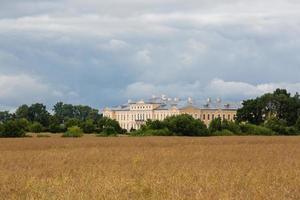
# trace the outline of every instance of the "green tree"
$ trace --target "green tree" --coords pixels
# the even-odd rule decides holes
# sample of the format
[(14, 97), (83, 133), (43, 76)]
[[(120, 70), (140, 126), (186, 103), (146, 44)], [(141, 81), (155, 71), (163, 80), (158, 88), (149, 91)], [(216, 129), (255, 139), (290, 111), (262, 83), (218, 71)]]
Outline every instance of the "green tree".
[(106, 129), (108, 128), (111, 129), (111, 128), (115, 130), (116, 133), (120, 134), (122, 133), (122, 129), (119, 124), (118, 121), (105, 117), (102, 117), (99, 121), (98, 119), (97, 125), (98, 131), (96, 131), (100, 133), (102, 132)]
[(33, 104), (29, 107), (29, 111), (28, 117), (29, 115), (29, 121), (32, 122), (38, 122), (44, 126), (44, 127), (48, 127), (50, 119), (50, 114), (47, 110), (45, 105), (38, 103), (34, 104)]
[(77, 126), (72, 126), (74, 127), (69, 127), (67, 131), (64, 133), (62, 137), (81, 137), (83, 136), (83, 132), (81, 128)]
[(16, 113), (16, 118), (18, 119), (22, 119), (22, 118), (26, 119), (30, 121), (29, 114), (29, 106), (25, 104), (23, 105), (22, 105), (19, 107), (17, 109), (15, 115)]
[(33, 122), (29, 127), (29, 131), (33, 133), (39, 133), (43, 132), (43, 128), (44, 129), (42, 125), (38, 122)]
[(295, 126), (300, 132), (300, 117), (299, 117), (295, 125)]
[(222, 122), (221, 118), (217, 118), (213, 119), (210, 123), (209, 128), (209, 132), (212, 133), (219, 131), (222, 131)]
[(9, 120), (12, 120), (13, 119), (13, 115), (11, 114), (7, 111), (0, 111), (0, 124), (5, 122)]
[(96, 128), (94, 124), (93, 120), (89, 119), (82, 123), (81, 127), (84, 133), (94, 133)]
[(190, 115), (186, 114), (181, 114), (183, 115), (173, 116), (169, 117), (164, 120), (164, 122), (169, 130), (170, 131), (174, 134), (180, 136), (206, 136), (208, 135), (208, 131), (206, 126), (202, 121), (195, 119)]
[(2, 125), (2, 132), (0, 134), (1, 137), (25, 137), (26, 134), (24, 124), (19, 120), (10, 120), (6, 122)]

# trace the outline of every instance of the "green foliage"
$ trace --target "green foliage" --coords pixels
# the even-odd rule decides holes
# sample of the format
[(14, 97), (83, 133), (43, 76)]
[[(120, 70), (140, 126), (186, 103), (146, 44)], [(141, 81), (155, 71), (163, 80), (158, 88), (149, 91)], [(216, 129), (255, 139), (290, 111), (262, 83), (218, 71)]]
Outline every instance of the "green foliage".
[(171, 136), (173, 135), (172, 132), (171, 132), (166, 128), (162, 128), (164, 129), (154, 129), (138, 130), (130, 133), (131, 136)]
[(80, 120), (75, 118), (70, 118), (66, 120), (66, 124), (65, 122), (67, 128), (75, 126), (80, 126)]
[(299, 130), (300, 132), (300, 117), (299, 117), (295, 125), (295, 128)]
[(88, 120), (82, 123), (81, 127), (84, 133), (89, 133), (87, 134), (94, 133), (96, 128), (94, 124), (93, 120), (89, 119), (91, 120)]
[(13, 118), (13, 114), (11, 114), (7, 111), (1, 111), (0, 114), (0, 123), (3, 123), (9, 121), (7, 120), (12, 120)]
[(221, 130), (219, 130), (212, 133), (213, 136), (231, 136), (236, 135), (234, 133), (229, 130), (225, 129)]
[(63, 134), (63, 137), (81, 137), (83, 136), (83, 132), (81, 128), (77, 126), (72, 126), (74, 127), (69, 127), (67, 131)]
[(123, 133), (122, 129), (117, 121), (106, 117), (104, 117), (100, 119), (97, 124), (98, 124), (99, 130), (98, 132), (105, 132), (107, 128), (109, 131), (110, 129), (114, 129), (114, 132), (118, 133), (116, 134), (121, 134)]
[(108, 127), (104, 128), (102, 132), (99, 134), (96, 135), (100, 136), (117, 136), (118, 134), (118, 132), (116, 132), (115, 128), (111, 127)]
[(164, 122), (169, 131), (178, 136), (207, 136), (209, 135), (208, 130), (206, 126), (202, 121), (195, 119), (190, 115), (186, 114), (181, 114), (183, 115), (173, 116), (169, 117), (164, 120)]
[(43, 131), (43, 127), (39, 122), (36, 122), (32, 123), (29, 127), (29, 131), (33, 133), (41, 133)]
[(76, 119), (82, 122), (90, 119), (94, 121), (98, 121), (102, 116), (99, 113), (99, 111), (88, 106), (78, 105), (64, 104), (63, 102), (59, 102), (53, 107), (54, 115), (55, 116), (59, 119), (59, 123), (62, 123), (68, 119)]
[(242, 134), (245, 135), (264, 135), (266, 136), (271, 135), (275, 135), (276, 133), (270, 129), (265, 127), (251, 124), (242, 124), (240, 125), (242, 132)]
[(26, 136), (25, 129), (23, 122), (19, 120), (10, 120), (2, 124), (2, 130), (0, 134), (1, 137), (24, 137)]
[(246, 122), (258, 125), (264, 123), (268, 119), (272, 117), (276, 117), (280, 120), (283, 120), (287, 122), (287, 126), (292, 126), (295, 124), (300, 113), (300, 98), (299, 93), (292, 97), (285, 89), (278, 89), (272, 93), (266, 94), (258, 98), (254, 99), (247, 100), (243, 102), (243, 107), (237, 111), (237, 120), (240, 122)]
[(222, 130), (226, 129), (235, 134), (238, 135), (241, 133), (241, 129), (238, 123), (232, 121), (224, 120), (222, 122)]
[(213, 119), (210, 123), (209, 128), (209, 132), (212, 133), (219, 131), (222, 131), (222, 122), (221, 118), (217, 118)]
[(51, 124), (49, 127), (49, 132), (54, 133), (63, 133), (67, 131), (67, 129), (65, 125), (63, 124)]
[(271, 117), (271, 118), (265, 121), (264, 126), (270, 129), (278, 134), (285, 135), (287, 134), (287, 128), (286, 130), (287, 125), (286, 121), (277, 119), (276, 117)]

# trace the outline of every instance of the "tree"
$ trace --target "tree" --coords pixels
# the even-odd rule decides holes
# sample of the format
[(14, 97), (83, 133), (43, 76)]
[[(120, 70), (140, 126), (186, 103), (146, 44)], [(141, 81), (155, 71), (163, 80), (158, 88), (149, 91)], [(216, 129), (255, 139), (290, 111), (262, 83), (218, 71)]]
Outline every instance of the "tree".
[(39, 133), (43, 132), (43, 126), (38, 122), (33, 122), (29, 127), (30, 132), (35, 133)]
[(169, 117), (164, 120), (164, 123), (166, 123), (166, 126), (169, 130), (170, 131), (176, 135), (181, 136), (206, 136), (208, 135), (208, 131), (206, 126), (202, 121), (195, 119), (190, 115), (186, 114), (181, 114), (183, 115), (173, 116)]
[(209, 128), (209, 132), (212, 133), (219, 131), (222, 131), (222, 122), (221, 118), (217, 118), (213, 119), (210, 123)]
[(6, 122), (2, 125), (2, 132), (0, 134), (1, 137), (25, 137), (26, 133), (25, 132), (25, 128), (23, 122), (19, 120), (10, 120)]
[(295, 125), (295, 126), (300, 132), (300, 117), (299, 117)]
[(284, 120), (287, 122), (287, 126), (291, 126), (295, 124), (297, 119), (300, 114), (300, 101), (299, 94), (297, 94), (293, 97), (284, 89), (278, 89), (271, 93), (265, 94), (260, 97), (253, 99), (247, 100), (243, 102), (242, 108), (238, 109), (237, 114), (237, 120), (240, 122), (247, 122), (258, 125), (263, 123), (267, 120), (274, 117), (280, 120)]
[(94, 124), (93, 120), (89, 119), (82, 123), (81, 127), (84, 133), (94, 133), (96, 128)]
[(223, 120), (222, 123), (222, 130), (228, 130), (230, 131), (234, 134), (240, 134), (241, 132), (241, 130), (239, 124), (236, 122), (225, 120)]
[(62, 137), (81, 137), (83, 136), (83, 132), (81, 128), (77, 126), (72, 126), (74, 127), (69, 127), (67, 131), (64, 133)]
[(12, 119), (13, 117), (14, 116), (7, 111), (1, 111), (0, 114), (0, 124), (3, 123), (7, 122), (7, 121)]
[(22, 105), (17, 109), (15, 115), (16, 113), (16, 117), (17, 119), (21, 119), (23, 118), (29, 120), (30, 120), (29, 117), (29, 106), (25, 104), (23, 105)]
[(50, 114), (47, 110), (45, 105), (38, 103), (37, 103), (30, 106), (28, 112), (28, 118), (30, 122), (38, 122), (44, 126), (44, 127), (48, 127), (50, 118)]
[(110, 129), (114, 129), (115, 131), (116, 132), (120, 134), (122, 133), (122, 129), (117, 121), (106, 117), (101, 118), (97, 123), (98, 129), (99, 129), (98, 132), (102, 132), (106, 129), (108, 128)]

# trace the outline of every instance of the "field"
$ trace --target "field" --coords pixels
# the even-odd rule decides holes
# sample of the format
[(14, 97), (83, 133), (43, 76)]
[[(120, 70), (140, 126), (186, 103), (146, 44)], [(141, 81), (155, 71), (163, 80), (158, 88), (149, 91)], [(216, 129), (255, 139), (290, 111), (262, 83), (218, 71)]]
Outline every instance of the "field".
[(55, 137), (45, 138), (0, 139), (0, 199), (113, 199), (117, 200), (124, 199), (151, 199), (155, 200), (204, 199), (300, 199), (300, 137), (222, 137), (200, 138), (158, 137), (133, 138), (129, 137), (109, 138), (99, 138), (91, 136), (87, 136), (77, 139)]

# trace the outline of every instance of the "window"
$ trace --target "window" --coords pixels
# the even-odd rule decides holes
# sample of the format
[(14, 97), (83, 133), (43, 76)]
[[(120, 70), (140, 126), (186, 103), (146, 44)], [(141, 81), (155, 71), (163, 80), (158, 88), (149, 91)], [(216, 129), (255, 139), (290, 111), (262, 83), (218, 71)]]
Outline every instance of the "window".
[(205, 120), (205, 114), (203, 114), (203, 120)]
[(225, 120), (225, 115), (223, 113), (223, 120)]
[(229, 114), (228, 115), (228, 120), (232, 119), (231, 118)]
[(215, 117), (214, 114), (212, 114), (212, 118), (214, 121)]
[(208, 120), (210, 120), (210, 114), (207, 115)]

